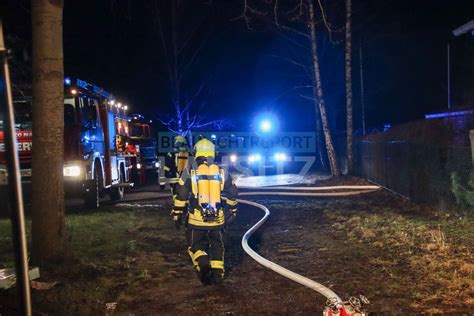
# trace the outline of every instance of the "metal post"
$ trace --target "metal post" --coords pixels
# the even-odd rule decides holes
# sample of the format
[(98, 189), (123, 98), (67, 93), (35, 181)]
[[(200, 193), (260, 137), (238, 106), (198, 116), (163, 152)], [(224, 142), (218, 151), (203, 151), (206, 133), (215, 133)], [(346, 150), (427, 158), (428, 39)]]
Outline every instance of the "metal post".
[(14, 119), (14, 114), (7, 56), (7, 51), (4, 44), (2, 22), (0, 18), (0, 57), (2, 70), (0, 80), (0, 112), (2, 115), (4, 123), (4, 133), (8, 179), (8, 199), (13, 231), (13, 239), (14, 243), (17, 281), (17, 286), (20, 304), (21, 315), (31, 316), (31, 307), (30, 286), (29, 281), (25, 226), (23, 198), (22, 192), (18, 153)]

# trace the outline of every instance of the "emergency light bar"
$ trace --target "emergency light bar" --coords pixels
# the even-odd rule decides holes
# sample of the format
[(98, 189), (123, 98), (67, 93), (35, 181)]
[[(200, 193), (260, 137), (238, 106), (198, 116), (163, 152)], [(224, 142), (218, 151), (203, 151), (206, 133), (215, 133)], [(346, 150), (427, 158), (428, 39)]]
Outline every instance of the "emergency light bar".
[(101, 88), (95, 85), (91, 84), (79, 79), (76, 80), (76, 85), (86, 90), (91, 91), (105, 98), (108, 98), (112, 95)]

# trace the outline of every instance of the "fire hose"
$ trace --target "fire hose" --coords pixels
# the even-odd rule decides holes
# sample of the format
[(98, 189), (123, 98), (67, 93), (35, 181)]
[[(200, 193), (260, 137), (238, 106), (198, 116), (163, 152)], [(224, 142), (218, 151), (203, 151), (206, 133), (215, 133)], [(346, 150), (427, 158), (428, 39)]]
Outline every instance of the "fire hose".
[[(311, 289), (326, 297), (328, 309), (324, 311), (328, 315), (334, 315), (338, 314), (346, 303), (332, 290), (317, 282), (287, 269), (263, 257), (256, 252), (249, 246), (248, 241), (254, 232), (264, 224), (270, 215), (269, 209), (265, 206), (261, 204), (247, 200), (239, 199), (240, 203), (255, 207), (263, 211), (265, 215), (245, 233), (242, 239), (242, 247), (247, 254), (260, 264), (281, 275), (287, 278)], [(250, 189), (259, 191), (245, 192), (241, 192), (238, 196), (253, 196), (257, 195), (278, 196), (303, 196), (307, 197), (324, 196), (352, 196), (371, 192), (381, 189), (377, 186), (366, 185), (362, 186), (337, 186), (313, 187), (238, 187), (241, 189)], [(360, 310), (360, 299), (351, 297), (350, 304), (355, 311)], [(328, 190), (334, 191), (345, 190), (352, 190), (343, 192), (310, 192), (313, 191), (326, 191)], [(362, 303), (368, 303), (365, 297), (361, 296)], [(289, 191), (311, 191), (309, 192), (287, 192)], [(280, 190), (278, 191), (267, 191), (269, 190)]]

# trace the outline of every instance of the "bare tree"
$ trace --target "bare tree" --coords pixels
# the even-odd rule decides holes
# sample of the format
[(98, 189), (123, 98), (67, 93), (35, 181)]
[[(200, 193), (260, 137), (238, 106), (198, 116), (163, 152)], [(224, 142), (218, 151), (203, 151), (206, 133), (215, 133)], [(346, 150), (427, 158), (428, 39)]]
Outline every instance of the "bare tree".
[[(315, 0), (289, 0), (285, 1), (277, 0), (260, 2), (262, 6), (268, 3), (272, 3), (272, 8), (266, 11), (251, 5), (248, 0), (245, 0), (243, 12), (238, 18), (243, 19), (249, 28), (250, 19), (248, 15), (253, 13), (262, 16), (272, 16), (273, 20), (272, 24), (278, 29), (297, 34), (306, 38), (310, 46), (308, 52), (310, 59), (310, 65), (309, 69), (304, 65), (299, 62), (288, 59), (291, 63), (301, 66), (307, 70), (313, 84), (313, 95), (310, 99), (314, 101), (316, 127), (317, 135), (321, 129), (324, 136), (325, 145), (332, 175), (339, 175), (339, 170), (331, 133), (329, 127), (321, 77), (319, 54), (317, 44), (317, 37)], [(320, 0), (316, 0), (319, 6), (322, 21), (329, 34), (333, 32), (325, 14), (323, 6)], [(283, 24), (285, 19), (292, 23), (296, 21), (304, 22), (307, 26), (307, 30), (299, 30)], [(307, 48), (305, 45), (288, 38), (293, 44)]]
[(158, 119), (170, 130), (184, 136), (191, 136), (192, 132), (209, 127), (221, 129), (229, 122), (223, 119), (209, 120), (209, 114), (204, 113), (206, 105), (202, 95), (205, 88), (204, 80), (202, 77), (197, 84), (191, 79), (193, 67), (197, 60), (210, 35), (206, 28), (206, 16), (196, 22), (194, 21), (184, 20), (185, 11), (188, 3), (181, 0), (172, 0), (166, 3), (155, 1), (156, 17), (158, 33), (164, 55), (167, 68), (168, 78), (171, 94), (171, 101), (174, 111), (173, 115)]
[[(315, 86), (314, 87), (314, 93), (317, 98), (314, 105), (317, 106), (321, 117), (322, 127), (324, 133), (327, 152), (330, 166), (331, 174), (334, 175), (339, 175), (339, 169), (332, 139), (328, 123), (325, 101), (323, 94), (323, 90), (319, 62), (319, 57), (317, 48), (316, 27), (316, 21), (313, 0), (308, 0), (308, 11), (309, 15), (308, 26), (310, 31), (311, 41), (311, 51), (314, 75)], [(321, 15), (325, 16), (324, 11)]]
[(345, 0), (346, 4), (346, 22), (345, 33), (346, 37), (345, 44), (345, 67), (346, 99), (346, 103), (347, 137), (347, 173), (350, 174), (353, 170), (353, 111), (352, 78), (352, 0)]
[(63, 82), (64, 78), (63, 59), (62, 24), (63, 0), (32, 0), (32, 15), (33, 65), (32, 69), (33, 77), (33, 138), (34, 148), (32, 164), (32, 227), (33, 257), (34, 261), (41, 264), (59, 259), (62, 255), (64, 236), (64, 200), (63, 177), (63, 136), (64, 125)]

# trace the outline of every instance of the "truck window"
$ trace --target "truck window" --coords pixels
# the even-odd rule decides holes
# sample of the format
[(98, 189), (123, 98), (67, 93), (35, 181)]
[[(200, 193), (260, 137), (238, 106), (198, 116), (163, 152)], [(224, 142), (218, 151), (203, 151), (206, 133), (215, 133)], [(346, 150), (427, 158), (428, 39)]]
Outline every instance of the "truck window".
[(64, 101), (64, 121), (65, 127), (71, 127), (75, 125), (76, 123), (76, 117), (75, 102), (74, 98), (65, 98)]
[(137, 125), (133, 124), (132, 127), (132, 131), (131, 136), (138, 137), (143, 137), (143, 129), (141, 125)]
[(32, 130), (32, 122), (31, 103), (28, 101), (24, 101), (20, 102), (14, 102), (15, 129), (18, 130)]
[(83, 126), (87, 128), (90, 128), (99, 126), (98, 117), (98, 109), (97, 104), (98, 106), (98, 101), (94, 99), (89, 98), (85, 96), (81, 96), (79, 99), (80, 107), (80, 117), (82, 125)]

